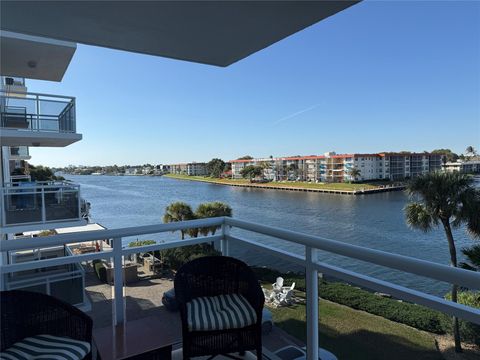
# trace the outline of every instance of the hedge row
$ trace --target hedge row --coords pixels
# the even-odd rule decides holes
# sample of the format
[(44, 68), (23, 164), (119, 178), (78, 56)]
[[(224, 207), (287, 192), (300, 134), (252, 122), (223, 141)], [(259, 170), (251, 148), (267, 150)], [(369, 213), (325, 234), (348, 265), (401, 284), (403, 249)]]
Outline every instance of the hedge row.
[(319, 293), (322, 298), (376, 315), (426, 331), (438, 334), (445, 334), (444, 323), (444, 315), (437, 311), (418, 305), (379, 296), (364, 290), (341, 283), (322, 283), (319, 288)]

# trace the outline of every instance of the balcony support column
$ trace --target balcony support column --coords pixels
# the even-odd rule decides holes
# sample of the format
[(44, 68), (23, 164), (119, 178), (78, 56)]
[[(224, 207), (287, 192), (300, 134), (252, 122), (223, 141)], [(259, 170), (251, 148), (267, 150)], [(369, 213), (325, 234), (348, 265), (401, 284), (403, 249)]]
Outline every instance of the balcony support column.
[(223, 223), (222, 228), (222, 235), (223, 237), (221, 241), (221, 250), (222, 256), (229, 256), (229, 243), (227, 237), (229, 235), (230, 231), (230, 226), (226, 225), (228, 224)]
[(318, 272), (312, 265), (316, 258), (316, 250), (308, 246), (306, 248), (306, 281), (307, 299), (306, 303), (307, 331), (307, 360), (318, 360), (319, 344), (318, 335), (319, 337), (318, 327), (319, 319), (318, 308), (319, 304), (318, 295)]
[(116, 325), (124, 324), (125, 318), (125, 314), (124, 291), (124, 282), (122, 247), (122, 238), (113, 238), (113, 255), (114, 277), (114, 290), (113, 288), (114, 296), (114, 321)]

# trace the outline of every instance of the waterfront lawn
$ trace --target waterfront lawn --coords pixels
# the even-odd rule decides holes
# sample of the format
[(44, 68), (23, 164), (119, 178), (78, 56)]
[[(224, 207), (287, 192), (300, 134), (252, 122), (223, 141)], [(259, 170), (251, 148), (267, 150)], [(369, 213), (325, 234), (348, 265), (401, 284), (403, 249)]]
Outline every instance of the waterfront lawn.
[(289, 188), (302, 188), (326, 190), (341, 190), (348, 191), (374, 189), (378, 188), (381, 184), (359, 183), (322, 183), (300, 182), (278, 182), (274, 181), (266, 183), (255, 183), (251, 184), (247, 179), (222, 179), (200, 176), (193, 176), (174, 174), (167, 174), (166, 177), (184, 180), (198, 181), (230, 185), (240, 184), (247, 185), (254, 185), (259, 187), (264, 186), (273, 186)]
[[(320, 346), (332, 352), (340, 359), (355, 359), (364, 360), (387, 359), (391, 360), (410, 359), (439, 360), (443, 359), (436, 347), (434, 337), (429, 333), (370, 314), (321, 299), (319, 307), (319, 316), (320, 320), (319, 341)], [(305, 304), (296, 304), (290, 307), (271, 309), (275, 325), (306, 343), (306, 319)], [(304, 297), (304, 293), (297, 292), (297, 296)]]

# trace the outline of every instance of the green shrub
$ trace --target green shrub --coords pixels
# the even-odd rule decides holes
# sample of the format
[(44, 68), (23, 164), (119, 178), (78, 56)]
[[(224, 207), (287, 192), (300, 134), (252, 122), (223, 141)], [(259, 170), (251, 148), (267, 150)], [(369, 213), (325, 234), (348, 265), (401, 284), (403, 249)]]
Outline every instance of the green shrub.
[[(460, 335), (463, 341), (470, 342), (480, 346), (480, 325), (479, 325), (466, 321), (460, 319), (459, 321)], [(476, 308), (480, 308), (480, 292), (468, 291), (460, 291), (458, 294), (458, 303)], [(446, 331), (451, 334), (453, 333), (453, 329), (452, 322), (450, 317), (445, 316), (445, 320), (443, 324)], [(451, 293), (449, 293), (444, 297), (448, 300), (451, 300)]]

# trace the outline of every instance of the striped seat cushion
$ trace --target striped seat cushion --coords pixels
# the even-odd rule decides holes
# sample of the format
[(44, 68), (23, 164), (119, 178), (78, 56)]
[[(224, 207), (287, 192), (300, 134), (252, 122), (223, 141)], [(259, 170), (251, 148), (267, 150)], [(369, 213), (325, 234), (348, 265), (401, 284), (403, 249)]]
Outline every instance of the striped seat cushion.
[(75, 360), (82, 359), (89, 353), (91, 348), (89, 343), (64, 337), (60, 337), (49, 335), (36, 335), (36, 336), (26, 338), (0, 353), (0, 360), (33, 360), (37, 359), (60, 360)]
[(202, 297), (194, 299), (187, 304), (187, 317), (188, 327), (190, 331), (201, 331), (220, 330), (242, 328), (254, 324), (257, 320), (257, 316), (255, 311), (248, 301), (241, 295), (233, 294), (210, 297)]

